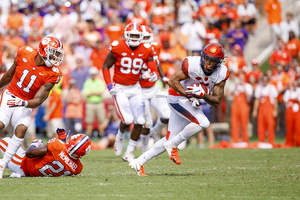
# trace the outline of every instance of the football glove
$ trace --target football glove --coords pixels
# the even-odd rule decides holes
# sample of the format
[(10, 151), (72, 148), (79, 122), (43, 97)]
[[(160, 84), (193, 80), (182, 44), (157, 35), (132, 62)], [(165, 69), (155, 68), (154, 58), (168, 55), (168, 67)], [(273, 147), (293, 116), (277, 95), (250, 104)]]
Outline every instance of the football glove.
[(154, 72), (152, 74), (151, 72), (151, 77), (149, 79), (150, 82), (156, 82), (158, 78), (157, 74)]
[(66, 143), (66, 141), (70, 132), (72, 131), (70, 129), (67, 133), (63, 128), (59, 129), (61, 128), (57, 128), (56, 130), (57, 136), (58, 134), (58, 139), (65, 143)]
[(148, 70), (149, 71), (145, 71), (140, 77), (141, 80), (150, 79), (151, 77), (150, 71)]
[(194, 84), (190, 86), (187, 86), (187, 89), (189, 89), (185, 91), (187, 95), (190, 99), (190, 97), (202, 98), (204, 95), (205, 94), (210, 94), (210, 93), (209, 89), (205, 86), (200, 84), (201, 85)]
[(196, 108), (200, 108), (201, 103), (199, 101), (196, 97), (193, 97), (189, 98), (190, 103), (191, 101), (192, 106)]
[(11, 108), (12, 107), (18, 107), (25, 106), (25, 108), (28, 104), (28, 101), (22, 99), (13, 95), (11, 95), (12, 98), (7, 101), (7, 105)]
[(169, 77), (168, 79), (165, 75), (162, 79), (165, 84), (168, 84), (169, 80)]
[(34, 146), (35, 148), (43, 146), (43, 141), (40, 139), (35, 139), (30, 145), (30, 146)]
[(116, 88), (114, 87), (113, 86), (110, 82), (107, 86), (108, 89), (111, 95), (113, 96), (118, 92)]

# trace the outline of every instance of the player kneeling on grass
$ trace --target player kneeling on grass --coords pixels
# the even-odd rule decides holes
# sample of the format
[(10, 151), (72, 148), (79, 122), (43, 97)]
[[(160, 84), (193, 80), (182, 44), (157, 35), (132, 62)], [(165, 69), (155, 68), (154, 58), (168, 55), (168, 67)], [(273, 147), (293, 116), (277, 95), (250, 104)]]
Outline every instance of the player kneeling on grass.
[[(221, 45), (215, 43), (207, 45), (203, 50), (200, 56), (186, 57), (182, 64), (182, 68), (176, 71), (169, 81), (170, 88), (167, 100), (171, 110), (168, 126), (168, 131), (167, 136), (159, 140), (154, 146), (139, 157), (131, 161), (128, 165), (132, 168), (141, 176), (147, 176), (144, 172), (143, 165), (154, 157), (158, 156), (165, 151), (167, 151), (171, 160), (177, 164), (182, 164), (178, 152), (178, 145), (192, 136), (209, 127), (210, 123), (206, 116), (204, 115), (202, 110), (201, 101), (204, 101), (212, 106), (217, 107), (220, 105), (224, 95), (224, 86), (229, 76), (229, 72), (226, 66), (222, 65), (224, 57), (224, 51)], [(211, 95), (210, 91), (214, 92)]]
[[(13, 172), (9, 177), (20, 177), (29, 176), (33, 177), (42, 176), (54, 177), (59, 176), (69, 176), (73, 175), (80, 174), (83, 168), (83, 165), (80, 160), (81, 157), (89, 153), (91, 149), (91, 142), (90, 138), (86, 135), (82, 134), (77, 134), (71, 137), (68, 143), (66, 143), (67, 138), (70, 131), (66, 133), (64, 129), (59, 129), (59, 127), (56, 131), (58, 135), (58, 139), (56, 138), (50, 139), (47, 144), (43, 145), (43, 141), (41, 139), (37, 139), (33, 141), (26, 151), (25, 151), (20, 147), (17, 152), (12, 159), (8, 164), (8, 168)], [(10, 138), (6, 137), (0, 141), (0, 149), (3, 156), (5, 154)]]

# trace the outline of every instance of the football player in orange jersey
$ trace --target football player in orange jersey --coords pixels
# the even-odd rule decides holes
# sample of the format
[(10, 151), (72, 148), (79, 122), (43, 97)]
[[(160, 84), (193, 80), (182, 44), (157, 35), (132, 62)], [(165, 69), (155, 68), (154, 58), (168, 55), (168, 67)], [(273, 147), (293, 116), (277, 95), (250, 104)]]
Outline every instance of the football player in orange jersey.
[(1, 94), (0, 107), (0, 130), (4, 129), (10, 121), (14, 128), (15, 133), (9, 142), (5, 156), (0, 161), (0, 178), (2, 178), (3, 171), (9, 162), (22, 144), (25, 134), (30, 122), (32, 109), (37, 107), (43, 103), (47, 98), (51, 90), (55, 84), (59, 83), (62, 73), (58, 67), (62, 61), (64, 55), (63, 46), (60, 40), (49, 35), (41, 40), (37, 51), (29, 46), (25, 46), (19, 49), (16, 56), (13, 64), (9, 70), (4, 74), (0, 81), (0, 88), (7, 87)]
[[(147, 79), (145, 80), (141, 80), (140, 82), (145, 100), (145, 118), (146, 122), (143, 129), (141, 134), (142, 152), (144, 153), (148, 148), (148, 143), (151, 134), (155, 142), (157, 142), (160, 138), (159, 134), (162, 129), (168, 124), (170, 113), (170, 109), (167, 103), (166, 98), (155, 98), (155, 93), (162, 92), (159, 87), (154, 80)], [(158, 54), (159, 56), (161, 46), (157, 42), (153, 42), (153, 35), (152, 31), (149, 27), (145, 26), (141, 26), (143, 31), (143, 38), (142, 43), (147, 43), (152, 45), (153, 51), (153, 57), (156, 63), (157, 67), (155, 72), (158, 76), (158, 72), (163, 78), (164, 75), (158, 59)], [(157, 120), (156, 124), (152, 129), (153, 122), (151, 113), (150, 106), (157, 112), (160, 117)], [(145, 67), (147, 68), (147, 66), (143, 66)]]
[[(70, 132), (69, 130), (66, 134), (64, 129), (58, 128), (56, 131), (59, 137), (57, 138), (50, 139), (46, 145), (43, 145), (43, 141), (39, 139), (34, 140), (25, 152), (22, 148), (19, 148), (17, 152), (10, 162), (8, 163), (7, 167), (13, 172), (9, 177), (20, 177), (29, 176), (33, 177), (42, 176), (48, 176), (52, 177), (61, 176), (69, 176), (73, 175), (80, 174), (83, 168), (83, 166), (80, 160), (81, 157), (89, 153), (91, 149), (91, 142), (90, 138), (86, 135), (82, 134), (77, 134), (71, 137), (70, 141), (66, 144), (66, 140)], [(8, 144), (10, 142), (11, 138), (6, 137), (0, 141), (0, 148), (2, 155), (6, 155)]]
[[(142, 126), (145, 122), (144, 114), (145, 108), (145, 103), (142, 91), (139, 82), (140, 78), (145, 79), (150, 79), (156, 82), (157, 75), (153, 72), (156, 68), (156, 65), (153, 59), (153, 53), (151, 45), (146, 43), (142, 44), (143, 35), (141, 26), (136, 23), (131, 23), (126, 26), (124, 33), (125, 40), (113, 41), (110, 47), (110, 51), (103, 65), (103, 75), (108, 88), (113, 98), (115, 106), (119, 115), (121, 118), (120, 128), (119, 128), (114, 147), (115, 155), (119, 157), (122, 153), (124, 135), (129, 128), (131, 123), (134, 122), (134, 126), (132, 130), (131, 137), (125, 153), (123, 157), (123, 161), (130, 161), (134, 159), (133, 151), (135, 148), (141, 132)], [(108, 70), (115, 64), (114, 70), (113, 83), (111, 81), (110, 71)], [(151, 72), (147, 71), (142, 74), (142, 68), (145, 63)]]

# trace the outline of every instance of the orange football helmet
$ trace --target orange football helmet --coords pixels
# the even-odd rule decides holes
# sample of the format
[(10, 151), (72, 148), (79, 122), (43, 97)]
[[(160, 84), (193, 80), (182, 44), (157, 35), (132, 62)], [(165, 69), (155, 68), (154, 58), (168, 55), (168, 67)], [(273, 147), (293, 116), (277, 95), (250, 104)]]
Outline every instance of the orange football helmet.
[(145, 25), (141, 26), (143, 32), (143, 36), (142, 43), (149, 43), (153, 42), (153, 33), (151, 29), (152, 28), (150, 28), (147, 26), (143, 26)]
[[(220, 66), (224, 59), (224, 50), (222, 46), (220, 44), (216, 43), (212, 43), (205, 46), (201, 53), (201, 57), (200, 62), (201, 67), (206, 75), (211, 75), (214, 71), (218, 69), (219, 65)], [(206, 61), (208, 60), (212, 61), (213, 64), (208, 65)]]
[(47, 36), (40, 41), (38, 49), (39, 54), (45, 62), (46, 66), (51, 67), (54, 65), (57, 66), (59, 66), (63, 60), (64, 54), (63, 46), (60, 40), (55, 37), (51, 36)]
[(70, 140), (66, 145), (67, 151), (70, 157), (74, 159), (78, 159), (85, 155), (89, 153), (91, 149), (91, 141), (89, 137), (87, 135), (83, 134), (75, 134), (77, 135), (73, 135)]
[(131, 47), (135, 47), (139, 46), (143, 38), (143, 33), (142, 29), (140, 25), (134, 22), (129, 24), (125, 27), (124, 36), (126, 40), (126, 41)]

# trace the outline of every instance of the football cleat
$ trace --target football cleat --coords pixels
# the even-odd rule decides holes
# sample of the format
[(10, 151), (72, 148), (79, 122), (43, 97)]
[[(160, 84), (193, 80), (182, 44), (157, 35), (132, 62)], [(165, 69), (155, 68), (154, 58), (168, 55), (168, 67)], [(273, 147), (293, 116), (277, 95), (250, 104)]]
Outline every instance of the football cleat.
[(116, 137), (114, 145), (114, 152), (117, 157), (121, 156), (123, 147), (123, 139), (121, 139), (118, 137)]
[(164, 143), (164, 148), (168, 153), (171, 160), (175, 163), (179, 165), (181, 164), (181, 162), (180, 158), (178, 154), (178, 148), (173, 148), (170, 146), (168, 141)]
[(132, 162), (130, 161), (134, 160), (135, 157), (132, 152), (125, 152), (125, 153), (122, 158), (123, 160), (127, 162)]
[(144, 169), (143, 166), (138, 163), (136, 159), (132, 160), (129, 164), (129, 165), (132, 169), (136, 171), (139, 176), (148, 176), (148, 175), (144, 173)]
[[(5, 168), (1, 163), (0, 166), (0, 179), (4, 178), (3, 177), (3, 175)], [(0, 158), (0, 160), (1, 160), (1, 159)]]

